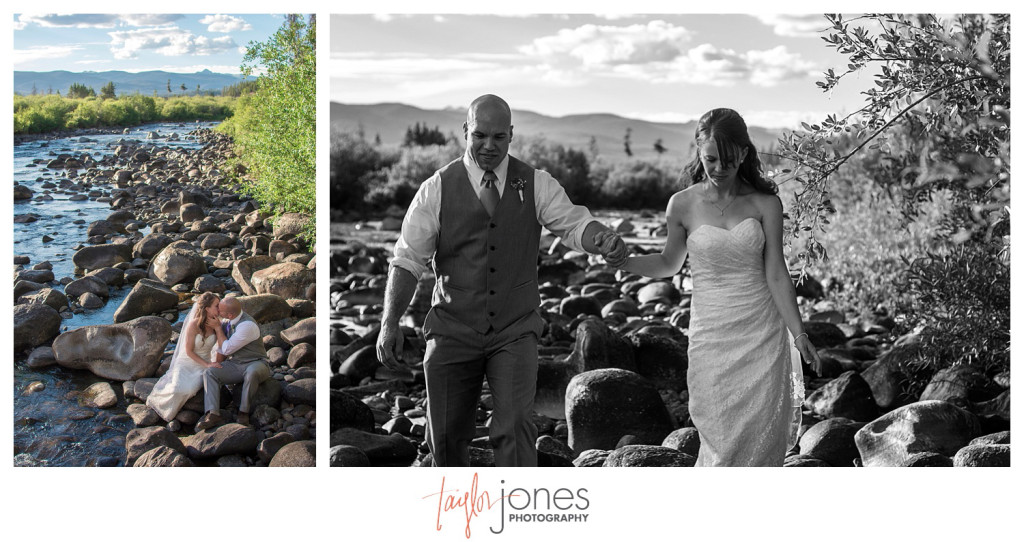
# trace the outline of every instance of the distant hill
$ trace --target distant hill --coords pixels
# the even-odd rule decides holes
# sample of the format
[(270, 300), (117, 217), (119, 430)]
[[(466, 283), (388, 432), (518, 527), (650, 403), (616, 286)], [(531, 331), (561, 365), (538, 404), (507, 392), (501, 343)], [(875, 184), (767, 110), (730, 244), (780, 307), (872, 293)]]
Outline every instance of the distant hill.
[[(587, 150), (592, 135), (596, 140), (600, 153), (612, 159), (624, 157), (623, 140), (627, 127), (631, 128), (631, 147), (635, 156), (644, 158), (657, 155), (652, 146), (660, 138), (669, 155), (678, 156), (689, 155), (689, 146), (693, 139), (696, 122), (678, 123), (659, 123), (627, 118), (612, 114), (600, 113), (551, 117), (528, 111), (513, 109), (514, 134), (519, 135), (544, 135), (548, 140), (581, 150)], [(347, 104), (332, 102), (330, 111), (332, 128), (355, 132), (361, 126), (367, 138), (371, 140), (378, 134), (384, 144), (396, 145), (401, 143), (407, 128), (420, 121), (431, 128), (437, 127), (445, 134), (454, 134), (461, 140), (463, 136), (462, 129), (466, 113), (465, 108), (449, 108), (441, 110), (429, 110), (398, 103), (360, 104)], [(782, 130), (750, 127), (751, 138), (759, 150), (766, 150), (774, 145)]]
[(173, 95), (181, 94), (181, 83), (187, 86), (186, 93), (194, 93), (197, 85), (204, 91), (208, 90), (219, 94), (222, 88), (238, 83), (243, 79), (241, 74), (234, 75), (203, 70), (195, 73), (178, 73), (162, 71), (150, 71), (134, 73), (122, 71), (86, 72), (54, 71), (43, 72), (15, 71), (13, 81), (14, 92), (23, 95), (31, 95), (34, 85), (38, 93), (45, 94), (50, 89), (65, 94), (72, 83), (78, 83), (91, 87), (99, 94), (101, 87), (111, 81), (114, 82), (117, 94), (129, 94), (137, 92), (150, 96), (155, 89), (160, 96), (168, 96), (167, 85), (169, 79)]

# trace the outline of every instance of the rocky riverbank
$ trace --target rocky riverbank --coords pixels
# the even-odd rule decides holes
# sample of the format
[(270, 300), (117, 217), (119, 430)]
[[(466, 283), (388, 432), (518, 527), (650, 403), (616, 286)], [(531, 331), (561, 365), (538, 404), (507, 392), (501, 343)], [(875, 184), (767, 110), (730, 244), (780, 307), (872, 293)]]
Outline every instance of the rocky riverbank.
[[(546, 322), (541, 341), (534, 420), (539, 432), (537, 449), (541, 466), (694, 466), (700, 438), (689, 417), (686, 381), (690, 286), (687, 276), (661, 282), (620, 272), (605, 266), (600, 259), (567, 250), (551, 237), (544, 237), (540, 272), (541, 312)], [(961, 364), (935, 374), (920, 396), (906, 396), (900, 361), (919, 354), (915, 335), (893, 336), (894, 320), (885, 313), (861, 319), (826, 300), (823, 286), (811, 278), (797, 287), (804, 325), (825, 364), (820, 376), (804, 366), (807, 393), (798, 445), (787, 457), (784, 466), (1009, 466), (1009, 374), (986, 375)], [(425, 442), (422, 320), (430, 304), (433, 277), (423, 277), (404, 320), (406, 373), (395, 373), (377, 363), (374, 345), (379, 328), (387, 265), (395, 235), (392, 221), (338, 228), (331, 245), (331, 466), (428, 466), (431, 460)], [(494, 466), (487, 434), (493, 401), (485, 386), (477, 411), (477, 433), (470, 450), (473, 466)], [(657, 245), (665, 233), (656, 220), (643, 229), (621, 218), (611, 223), (640, 251)]]
[[(288, 213), (274, 220), (247, 197), (222, 169), (234, 153), (228, 137), (203, 129), (188, 133), (203, 145), (196, 150), (122, 139), (103, 156), (63, 154), (32, 162), (41, 174), (35, 183), (14, 184), (15, 201), (46, 205), (58, 195), (61, 199), (107, 203), (111, 211), (105, 219), (91, 221), (73, 255), (74, 274), (57, 278), (51, 261), (33, 261), (31, 255), (15, 255), (14, 357), (34, 371), (57, 365), (65, 371), (88, 371), (99, 378), (86, 388), (69, 390), (64, 396), (68, 409), (89, 411), (82, 421), (130, 417), (134, 429), (111, 438), (122, 440), (124, 453), (117, 463), (132, 466), (313, 466), (315, 455), (315, 247), (308, 247), (299, 236), (307, 219)], [(180, 331), (180, 318), (190, 309), (192, 297), (205, 291), (238, 296), (244, 309), (259, 322), (274, 374), (258, 391), (250, 427), (232, 423), (195, 433), (192, 428), (202, 413), (202, 392), (190, 400), (175, 420), (165, 424), (144, 402), (156, 381), (166, 370)], [(75, 327), (74, 318), (104, 309), (111, 298), (122, 298), (108, 324)], [(236, 414), (240, 386), (224, 390), (222, 411)], [(43, 390), (32, 381), (16, 392), (26, 396)], [(34, 212), (15, 215), (15, 223), (31, 223), (38, 217)], [(105, 410), (122, 408), (125, 414), (99, 415)], [(109, 423), (94, 429), (109, 433)]]

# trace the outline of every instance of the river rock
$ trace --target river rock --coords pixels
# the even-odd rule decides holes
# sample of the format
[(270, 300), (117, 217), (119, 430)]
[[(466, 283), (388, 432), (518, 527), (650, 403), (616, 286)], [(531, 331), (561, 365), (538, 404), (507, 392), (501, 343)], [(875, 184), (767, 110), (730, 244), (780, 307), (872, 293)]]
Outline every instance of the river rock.
[(842, 417), (857, 421), (870, 421), (878, 415), (878, 409), (868, 385), (860, 375), (854, 371), (848, 371), (835, 379), (829, 382), (808, 396), (803, 405), (813, 412), (826, 418), (837, 417)]
[(29, 281), (21, 280), (14, 283), (14, 299), (17, 305), (19, 303), (19, 299), (32, 292), (37, 292), (47, 287), (46, 285)]
[(252, 296), (258, 293), (251, 282), (252, 275), (258, 271), (273, 265), (277, 263), (274, 258), (264, 255), (258, 255), (236, 261), (232, 267), (232, 277), (246, 295)]
[(257, 294), (274, 294), (284, 298), (303, 298), (308, 286), (315, 281), (315, 274), (304, 265), (294, 262), (284, 262), (264, 268), (253, 273), (251, 279), (251, 283)]
[(576, 368), (579, 373), (597, 369), (616, 368), (632, 371), (636, 368), (632, 344), (618, 334), (601, 321), (594, 319), (585, 319), (578, 324), (576, 332), (576, 339), (573, 351), (567, 361)]
[(200, 205), (192, 203), (185, 203), (179, 207), (180, 216), (180, 220), (185, 223), (206, 219), (206, 214)]
[(919, 400), (943, 400), (966, 407), (969, 393), (974, 389), (984, 386), (986, 380), (983, 373), (970, 365), (960, 364), (939, 370), (933, 376), (921, 394)]
[(62, 334), (54, 340), (53, 348), (58, 364), (71, 369), (86, 369), (101, 377), (119, 381), (133, 380), (154, 375), (172, 334), (171, 324), (161, 317), (146, 316), (120, 324), (84, 326)]
[(244, 311), (260, 323), (265, 323), (280, 320), (291, 316), (291, 308), (285, 299), (277, 295), (271, 294), (260, 294), (256, 295), (242, 296), (237, 298)]
[(345, 392), (331, 389), (330, 394), (330, 429), (332, 433), (344, 427), (348, 427), (371, 433), (374, 427), (374, 417), (370, 407), (355, 397)]
[(573, 465), (576, 467), (603, 467), (606, 459), (611, 452), (608, 450), (598, 450), (592, 449), (581, 452), (573, 461)]
[(162, 249), (153, 259), (149, 268), (149, 278), (156, 280), (168, 286), (186, 282), (190, 283), (196, 278), (207, 273), (207, 267), (203, 258), (187, 241), (179, 240)]
[(315, 365), (315, 347), (306, 343), (301, 343), (290, 350), (287, 359), (288, 366), (294, 369), (303, 366), (311, 366)]
[(661, 446), (679, 451), (694, 457), (698, 456), (700, 445), (699, 433), (695, 427), (685, 427), (675, 430), (666, 437), (661, 444)]
[(300, 235), (309, 223), (309, 217), (299, 213), (285, 213), (273, 219), (273, 234), (276, 239), (283, 239)]
[(951, 458), (941, 454), (933, 452), (922, 452), (913, 454), (900, 465), (904, 467), (953, 467), (953, 462)]
[[(261, 382), (250, 402), (250, 409), (256, 409), (261, 405), (265, 405), (277, 408), (280, 404), (283, 392), (282, 389), (282, 383), (275, 379), (270, 378)], [(232, 399), (236, 405), (241, 404), (243, 385), (234, 385), (232, 392)], [(197, 393), (197, 397), (202, 397), (202, 393)]]
[(904, 463), (914, 453), (930, 451), (951, 456), (981, 433), (981, 426), (976, 416), (950, 403), (943, 401), (921, 401), (901, 407), (878, 418), (856, 432), (855, 441), (864, 466), (897, 466)]
[(55, 278), (52, 270), (39, 269), (41, 270), (24, 270), (17, 273), (15, 281), (24, 280), (36, 283), (47, 283), (53, 281)]
[(968, 445), (987, 444), (1010, 444), (1010, 431), (1006, 430), (981, 436), (974, 439)]
[(415, 444), (403, 436), (396, 434), (384, 436), (366, 432), (347, 427), (332, 432), (330, 436), (330, 446), (349, 445), (360, 449), (374, 465), (387, 464), (407, 464), (414, 460), (417, 454)]
[(26, 303), (47, 305), (59, 312), (69, 306), (68, 298), (63, 292), (50, 288), (44, 288), (20, 297), (18, 302)]
[(953, 466), (960, 467), (1010, 467), (1010, 444), (974, 444), (966, 446), (958, 451), (954, 456), (952, 460)]
[(807, 334), (812, 344), (817, 348), (826, 348), (844, 345), (847, 339), (845, 335), (837, 325), (825, 322), (804, 321), (803, 324), (804, 330)]
[(115, 323), (125, 322), (143, 316), (157, 314), (177, 307), (179, 300), (178, 294), (157, 281), (146, 279), (138, 281), (115, 312), (113, 318)]
[(254, 455), (260, 439), (256, 430), (250, 427), (235, 423), (230, 423), (201, 431), (183, 440), (188, 456), (194, 459), (212, 458), (234, 454), (249, 455)]
[(86, 388), (78, 397), (78, 402), (80, 406), (104, 409), (116, 406), (118, 399), (116, 392), (108, 382), (97, 382)]
[(151, 259), (166, 247), (172, 243), (173, 239), (166, 235), (159, 233), (150, 233), (137, 242), (132, 249), (133, 258), (138, 258)]
[(642, 287), (637, 293), (637, 301), (641, 305), (655, 301), (662, 301), (673, 305), (678, 304), (681, 298), (681, 294), (676, 286), (670, 282), (660, 281), (652, 282)]
[(105, 303), (102, 298), (91, 292), (86, 292), (81, 295), (77, 301), (77, 302), (82, 308), (89, 309), (97, 309), (103, 307)]
[(165, 446), (159, 446), (145, 452), (137, 459), (133, 465), (135, 467), (191, 467), (195, 466), (189, 458), (181, 452), (176, 449)]
[(269, 464), (270, 467), (315, 467), (315, 441), (305, 440), (287, 444), (276, 453)]
[(235, 244), (236, 240), (229, 235), (220, 233), (207, 233), (202, 239), (200, 246), (201, 250), (215, 249), (213, 250), (224, 248)]
[(305, 378), (293, 382), (286, 385), (283, 390), (282, 395), (285, 401), (295, 404), (304, 404), (312, 406), (316, 405), (316, 378)]
[(289, 433), (285, 432), (280, 432), (261, 441), (257, 448), (257, 455), (264, 463), (269, 464), (275, 455), (285, 446), (295, 442), (295, 437)]
[(143, 454), (157, 447), (165, 447), (175, 450), (180, 453), (184, 454), (186, 450), (184, 445), (179, 438), (166, 428), (161, 426), (149, 427), (136, 428), (129, 431), (125, 439), (126, 456), (126, 465), (133, 466)]
[(80, 279), (72, 281), (65, 286), (65, 294), (71, 298), (77, 299), (86, 293), (91, 293), (105, 299), (109, 297), (109, 286), (100, 278), (96, 276), (86, 276)]
[(612, 449), (623, 435), (635, 435), (641, 444), (661, 443), (669, 433), (676, 428), (674, 419), (670, 415), (653, 384), (636, 373), (619, 369), (600, 369), (579, 374), (570, 381), (566, 393), (566, 416), (569, 432), (568, 445), (575, 451), (591, 449)]
[(795, 455), (791, 455), (786, 457), (784, 461), (783, 467), (832, 467), (829, 463), (807, 455), (799, 454)]
[(916, 344), (896, 346), (860, 373), (871, 390), (875, 402), (881, 409), (888, 410), (906, 404), (908, 399), (903, 393), (901, 385), (905, 378), (902, 368), (902, 364), (905, 360), (915, 358), (920, 347)]
[(604, 462), (604, 467), (694, 467), (696, 462), (696, 457), (682, 452), (661, 446), (645, 445), (627, 445), (610, 452)]
[(46, 346), (42, 346), (33, 349), (29, 355), (26, 364), (29, 368), (38, 369), (54, 365), (57, 363), (51, 347)]
[(280, 334), (281, 338), (293, 346), (302, 343), (315, 344), (316, 332), (316, 317), (311, 317), (299, 321), (294, 325), (287, 329), (283, 330)]
[(370, 461), (364, 452), (355, 446), (343, 445), (337, 445), (330, 448), (330, 467), (371, 467)]
[(136, 403), (128, 406), (126, 410), (127, 414), (131, 417), (135, 425), (139, 428), (153, 426), (163, 422), (157, 413), (146, 405)]
[(204, 275), (197, 278), (193, 285), (193, 290), (200, 293), (208, 292), (212, 292), (220, 295), (227, 291), (227, 286), (224, 281), (212, 275)]
[(373, 345), (368, 345), (361, 348), (349, 356), (342, 362), (337, 372), (347, 376), (352, 382), (357, 383), (367, 377), (373, 376), (380, 364), (377, 358), (376, 347)]
[(121, 269), (113, 267), (106, 267), (90, 271), (86, 276), (93, 276), (100, 279), (109, 286), (120, 287), (124, 282), (125, 271)]
[(853, 460), (859, 458), (859, 452), (855, 442), (854, 437), (860, 425), (844, 418), (831, 418), (817, 423), (801, 435), (799, 441), (799, 448), (801, 454), (822, 460), (835, 467), (844, 467), (853, 466)]
[(632, 333), (626, 337), (632, 342), (637, 373), (652, 381), (660, 389), (670, 389), (678, 391), (686, 388), (686, 375), (688, 366), (687, 343), (682, 343), (667, 337), (645, 333)]
[(76, 251), (72, 258), (72, 261), (75, 267), (84, 270), (90, 270), (108, 267), (112, 267), (119, 263), (132, 261), (132, 248), (126, 245), (120, 244), (104, 244), (102, 245), (89, 246)]
[(13, 341), (14, 352), (18, 352), (44, 344), (59, 333), (60, 325), (62, 321), (58, 311), (48, 305), (40, 304), (24, 304), (14, 306), (13, 324), (14, 322)]
[(14, 199), (15, 201), (31, 199), (34, 193), (31, 189), (24, 185), (18, 184), (14, 184)]

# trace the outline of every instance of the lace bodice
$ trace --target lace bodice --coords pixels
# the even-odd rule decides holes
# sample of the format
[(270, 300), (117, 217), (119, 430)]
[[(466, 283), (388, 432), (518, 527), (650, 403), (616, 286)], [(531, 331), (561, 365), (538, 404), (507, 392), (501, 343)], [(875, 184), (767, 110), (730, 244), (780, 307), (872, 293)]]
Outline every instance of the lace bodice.
[(211, 358), (211, 351), (215, 344), (217, 338), (216, 334), (212, 334), (204, 338), (201, 334), (196, 334), (194, 342), (194, 350), (196, 354), (203, 359), (209, 361)]

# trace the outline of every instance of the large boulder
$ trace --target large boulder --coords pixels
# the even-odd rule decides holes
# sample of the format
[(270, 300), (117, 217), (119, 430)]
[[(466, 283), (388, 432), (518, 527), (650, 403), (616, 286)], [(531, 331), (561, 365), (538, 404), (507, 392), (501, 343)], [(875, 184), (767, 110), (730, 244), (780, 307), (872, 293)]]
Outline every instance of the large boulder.
[(306, 440), (291, 443), (284, 446), (275, 454), (269, 464), (270, 467), (315, 467), (315, 462), (316, 450), (315, 441)]
[(920, 347), (915, 344), (896, 346), (889, 351), (860, 373), (862, 377), (871, 389), (872, 395), (877, 405), (882, 409), (887, 410), (905, 405), (908, 398), (904, 395), (901, 384), (905, 381), (905, 376), (902, 370), (902, 362), (915, 356)]
[(812, 393), (805, 399), (804, 406), (816, 414), (827, 418), (842, 417), (857, 421), (870, 421), (878, 415), (878, 407), (874, 400), (870, 387), (859, 374), (854, 371), (847, 371)]
[(256, 272), (265, 268), (276, 264), (278, 262), (274, 258), (264, 255), (258, 255), (236, 261), (232, 267), (232, 277), (246, 295), (254, 295), (258, 293), (251, 282), (252, 275)]
[(217, 427), (204, 430), (184, 439), (184, 444), (190, 458), (198, 459), (219, 457), (233, 454), (254, 455), (260, 439), (257, 431), (250, 427), (235, 423), (230, 423)]
[(198, 277), (207, 273), (207, 266), (201, 254), (185, 240), (179, 240), (163, 248), (153, 259), (149, 268), (149, 278), (156, 280), (168, 286), (172, 286), (181, 283), (190, 283)]
[(935, 373), (921, 394), (919, 400), (944, 400), (962, 406), (966, 405), (971, 391), (985, 386), (986, 378), (982, 372), (970, 365), (960, 364), (939, 370)]
[(283, 239), (296, 236), (302, 233), (304, 229), (309, 223), (309, 217), (299, 213), (285, 213), (272, 219), (273, 225), (273, 234), (276, 239)]
[(685, 453), (694, 457), (698, 456), (700, 445), (699, 433), (695, 427), (683, 427), (672, 432), (662, 441), (661, 446), (679, 451)]
[(799, 443), (800, 453), (826, 462), (835, 467), (846, 467), (853, 466), (853, 461), (860, 457), (854, 438), (857, 431), (861, 425), (844, 418), (833, 418), (819, 422), (811, 427), (800, 436)]
[(951, 403), (943, 401), (920, 401), (896, 409), (867, 424), (855, 433), (855, 441), (864, 466), (898, 466), (904, 463), (914, 454), (922, 452), (934, 452), (950, 457), (981, 433), (981, 426), (977, 417)]
[(312, 406), (316, 405), (316, 378), (303, 378), (285, 385), (282, 392), (282, 396), (285, 401), (295, 404), (303, 404)]
[(179, 300), (178, 294), (159, 282), (147, 279), (141, 279), (132, 289), (124, 299), (114, 314), (114, 322), (118, 323), (128, 321), (146, 315), (157, 314), (164, 311), (176, 308)]
[(381, 465), (410, 464), (417, 456), (416, 445), (408, 439), (398, 434), (394, 434), (387, 436), (361, 431), (357, 429), (347, 427), (331, 432), (329, 444), (331, 448), (342, 445), (352, 446), (361, 450), (374, 465)]
[(356, 447), (347, 445), (337, 445), (330, 448), (330, 467), (371, 467), (370, 460), (363, 451)]
[(654, 385), (648, 380), (633, 372), (619, 369), (599, 369), (578, 374), (570, 381), (566, 393), (566, 416), (569, 434), (568, 441), (570, 447), (577, 452), (589, 449), (612, 449), (624, 435), (635, 435), (637, 444), (660, 444), (676, 427), (676, 422), (667, 409)]
[(183, 454), (187, 451), (181, 440), (165, 427), (161, 426), (131, 429), (125, 438), (126, 458), (126, 464), (132, 467), (141, 456), (152, 449), (162, 446), (170, 448)]
[(251, 283), (257, 294), (274, 294), (284, 298), (304, 298), (307, 287), (315, 281), (315, 273), (304, 265), (296, 262), (283, 262), (265, 268), (253, 273), (251, 279)]
[(44, 288), (20, 297), (19, 302), (34, 304), (48, 305), (59, 312), (70, 305), (67, 297), (63, 292), (50, 288)]
[(61, 334), (54, 340), (53, 349), (57, 363), (64, 367), (75, 369), (86, 369), (101, 377), (119, 381), (132, 380), (152, 376), (158, 367), (164, 351), (172, 335), (171, 324), (161, 317), (146, 316), (122, 324), (84, 326)]
[(132, 247), (122, 244), (104, 244), (85, 247), (77, 251), (72, 257), (72, 261), (75, 267), (84, 270), (90, 270), (108, 267), (112, 267), (119, 263), (131, 261), (133, 257), (132, 252)]
[(627, 445), (610, 452), (604, 462), (604, 467), (695, 467), (696, 457), (680, 451), (660, 446), (644, 445)]
[(134, 467), (191, 467), (195, 466), (190, 459), (179, 450), (166, 446), (158, 446), (143, 453), (133, 464)]
[(260, 294), (258, 295), (241, 296), (237, 298), (244, 312), (248, 314), (260, 323), (266, 323), (275, 321), (290, 317), (292, 312), (291, 307), (284, 298), (273, 294)]
[(83, 294), (90, 293), (105, 299), (109, 297), (109, 285), (98, 276), (90, 275), (70, 282), (65, 287), (65, 295), (74, 299), (79, 299)]
[(316, 317), (312, 317), (301, 320), (291, 327), (282, 331), (280, 337), (290, 344), (295, 345), (302, 343), (315, 344), (316, 330)]
[(53, 307), (43, 304), (23, 304), (14, 306), (13, 321), (14, 325), (13, 340), (14, 351), (18, 352), (44, 344), (58, 334), (62, 320), (58, 312)]
[(957, 452), (952, 460), (953, 466), (960, 467), (1010, 467), (1010, 444), (973, 444), (964, 447)]
[(172, 238), (166, 235), (159, 233), (150, 233), (137, 242), (133, 247), (132, 251), (133, 257), (137, 258), (150, 259), (156, 255), (167, 246), (173, 242)]

